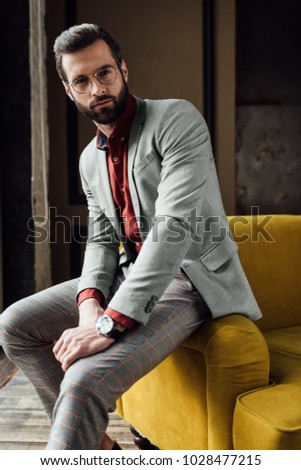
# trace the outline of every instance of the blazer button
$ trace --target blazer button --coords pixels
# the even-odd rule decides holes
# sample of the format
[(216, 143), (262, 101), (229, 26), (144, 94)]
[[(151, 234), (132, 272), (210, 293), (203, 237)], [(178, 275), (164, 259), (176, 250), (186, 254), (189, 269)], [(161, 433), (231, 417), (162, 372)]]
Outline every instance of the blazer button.
[(152, 296), (151, 297), (151, 301), (155, 302), (158, 301), (158, 297), (154, 295)]
[(147, 307), (144, 309), (145, 313), (151, 313), (152, 309), (153, 308)]

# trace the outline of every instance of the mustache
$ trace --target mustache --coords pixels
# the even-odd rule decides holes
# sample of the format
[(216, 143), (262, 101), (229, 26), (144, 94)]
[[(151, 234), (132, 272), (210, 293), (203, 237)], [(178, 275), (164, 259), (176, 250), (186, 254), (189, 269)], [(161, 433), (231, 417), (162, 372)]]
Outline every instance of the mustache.
[(116, 98), (114, 96), (108, 95), (103, 95), (100, 97), (96, 97), (94, 101), (91, 102), (89, 106), (90, 108), (91, 109), (99, 103), (107, 100), (111, 100), (116, 102)]

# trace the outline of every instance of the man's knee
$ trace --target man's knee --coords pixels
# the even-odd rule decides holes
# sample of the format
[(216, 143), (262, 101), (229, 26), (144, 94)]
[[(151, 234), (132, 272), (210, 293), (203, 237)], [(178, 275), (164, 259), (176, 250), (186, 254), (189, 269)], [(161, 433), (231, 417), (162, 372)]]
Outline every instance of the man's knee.
[[(13, 304), (8, 307), (0, 316), (0, 343), (7, 354), (10, 347), (14, 347), (20, 344), (22, 337), (26, 336), (26, 325), (30, 324), (26, 320), (26, 316), (27, 314), (25, 304), (26, 304), (23, 300), (19, 300)], [(28, 330), (30, 327), (28, 325)]]
[(0, 319), (0, 339), (5, 336), (10, 334), (14, 332), (18, 327), (20, 323), (20, 318), (18, 306), (18, 302), (10, 306), (1, 314)]

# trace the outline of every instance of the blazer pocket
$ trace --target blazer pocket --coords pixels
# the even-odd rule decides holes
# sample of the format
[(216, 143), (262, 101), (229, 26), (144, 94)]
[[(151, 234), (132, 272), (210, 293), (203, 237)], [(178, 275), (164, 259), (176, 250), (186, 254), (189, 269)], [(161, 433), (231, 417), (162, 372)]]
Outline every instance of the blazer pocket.
[(228, 237), (221, 242), (216, 245), (199, 258), (201, 261), (209, 271), (215, 271), (228, 261), (229, 259), (233, 257), (238, 250), (237, 244)]

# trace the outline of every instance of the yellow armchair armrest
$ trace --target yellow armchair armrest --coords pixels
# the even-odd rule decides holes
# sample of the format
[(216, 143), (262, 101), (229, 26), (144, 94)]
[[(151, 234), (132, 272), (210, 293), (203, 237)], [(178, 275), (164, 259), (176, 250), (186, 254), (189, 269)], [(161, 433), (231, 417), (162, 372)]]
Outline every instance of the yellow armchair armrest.
[(255, 324), (243, 315), (232, 314), (213, 320), (208, 320), (187, 340), (182, 344), (185, 347), (199, 351), (204, 355), (206, 371), (206, 389), (208, 420), (208, 449), (233, 449), (232, 436), (233, 415), (237, 396), (243, 392), (267, 385), (269, 378), (269, 353), (266, 342), (262, 334)]

